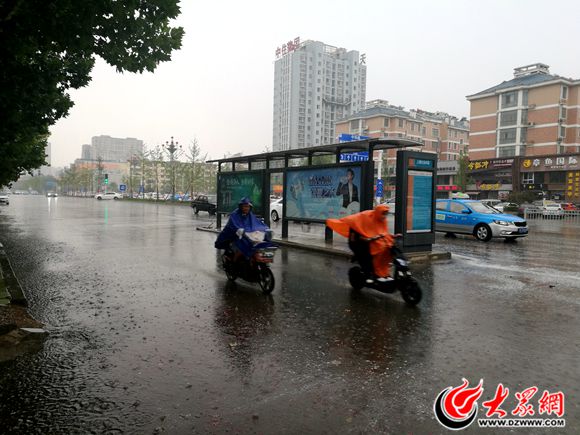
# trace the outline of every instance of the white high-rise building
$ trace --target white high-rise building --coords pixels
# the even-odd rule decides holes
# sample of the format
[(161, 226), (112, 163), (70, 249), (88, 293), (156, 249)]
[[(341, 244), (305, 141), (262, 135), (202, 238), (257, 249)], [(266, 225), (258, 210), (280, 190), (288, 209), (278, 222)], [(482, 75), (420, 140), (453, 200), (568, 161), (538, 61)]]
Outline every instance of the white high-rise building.
[(360, 55), (358, 51), (330, 46), (318, 41), (307, 41), (300, 43), (298, 38), (275, 51), (278, 58), (275, 63), (273, 128), (273, 150), (277, 151), (335, 143), (335, 121), (365, 108), (366, 86), (366, 72), (365, 55)]
[(104, 135), (92, 137), (91, 144), (91, 148), (83, 146), (83, 159), (89, 153), (91, 161), (100, 158), (105, 161), (125, 162), (133, 156), (143, 152), (143, 141), (135, 138), (116, 138)]

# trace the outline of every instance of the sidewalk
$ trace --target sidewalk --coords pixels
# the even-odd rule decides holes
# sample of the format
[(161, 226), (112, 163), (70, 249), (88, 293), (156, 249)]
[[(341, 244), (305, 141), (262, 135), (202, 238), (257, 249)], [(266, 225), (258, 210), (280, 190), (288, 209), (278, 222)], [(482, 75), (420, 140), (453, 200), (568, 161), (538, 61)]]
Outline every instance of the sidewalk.
[[(274, 236), (273, 241), (281, 246), (300, 249), (348, 258), (352, 257), (346, 238), (335, 233), (332, 242), (328, 243), (324, 240), (324, 225), (320, 224), (290, 224), (288, 238), (284, 239), (277, 237), (281, 232), (281, 222), (273, 223), (271, 227), (274, 231)], [(442, 251), (433, 251), (431, 252), (426, 252), (406, 253), (405, 255), (413, 262), (419, 262), (439, 260), (446, 260), (451, 258), (451, 253)], [(213, 221), (210, 225), (195, 227), (199, 231), (211, 232), (216, 234), (221, 231), (213, 228), (214, 224)]]

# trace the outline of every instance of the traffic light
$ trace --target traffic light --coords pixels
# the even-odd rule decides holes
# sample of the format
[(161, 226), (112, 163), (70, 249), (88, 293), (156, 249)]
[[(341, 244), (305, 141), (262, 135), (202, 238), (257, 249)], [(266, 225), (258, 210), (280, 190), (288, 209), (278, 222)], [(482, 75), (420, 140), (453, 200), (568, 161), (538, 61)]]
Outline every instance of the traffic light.
[(109, 184), (109, 181), (108, 174), (104, 174), (104, 184), (107, 185)]

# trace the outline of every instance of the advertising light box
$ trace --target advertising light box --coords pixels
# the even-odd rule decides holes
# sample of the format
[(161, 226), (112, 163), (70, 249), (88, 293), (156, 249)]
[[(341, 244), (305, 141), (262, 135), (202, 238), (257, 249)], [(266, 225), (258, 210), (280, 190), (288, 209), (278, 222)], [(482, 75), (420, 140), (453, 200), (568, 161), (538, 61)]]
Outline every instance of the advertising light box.
[(329, 218), (340, 218), (360, 211), (361, 181), (361, 166), (355, 166), (345, 165), (340, 167), (312, 168), (301, 170), (291, 170), (287, 172), (285, 189), (286, 203), (286, 218), (298, 220), (302, 219), (323, 221)]

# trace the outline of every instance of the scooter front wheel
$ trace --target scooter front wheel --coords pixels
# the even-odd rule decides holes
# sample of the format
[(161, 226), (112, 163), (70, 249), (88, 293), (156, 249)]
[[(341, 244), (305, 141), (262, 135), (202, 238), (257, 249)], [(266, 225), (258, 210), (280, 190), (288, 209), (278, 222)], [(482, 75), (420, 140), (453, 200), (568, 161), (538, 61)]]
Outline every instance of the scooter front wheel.
[(237, 278), (236, 272), (235, 274), (234, 269), (235, 266), (232, 261), (226, 253), (222, 257), (222, 262), (223, 268), (226, 274), (227, 279), (230, 281), (235, 281)]
[(259, 274), (259, 284), (262, 290), (263, 294), (267, 295), (271, 293), (274, 289), (275, 285), (275, 281), (274, 276), (270, 268), (264, 266), (260, 269)]
[(356, 266), (350, 268), (348, 273), (349, 277), (349, 281), (354, 290), (360, 290), (364, 287), (365, 283), (365, 275), (360, 267)]
[(401, 284), (401, 293), (404, 300), (407, 304), (414, 306), (418, 304), (422, 298), (422, 291), (417, 281), (412, 278), (407, 278), (405, 282)]

